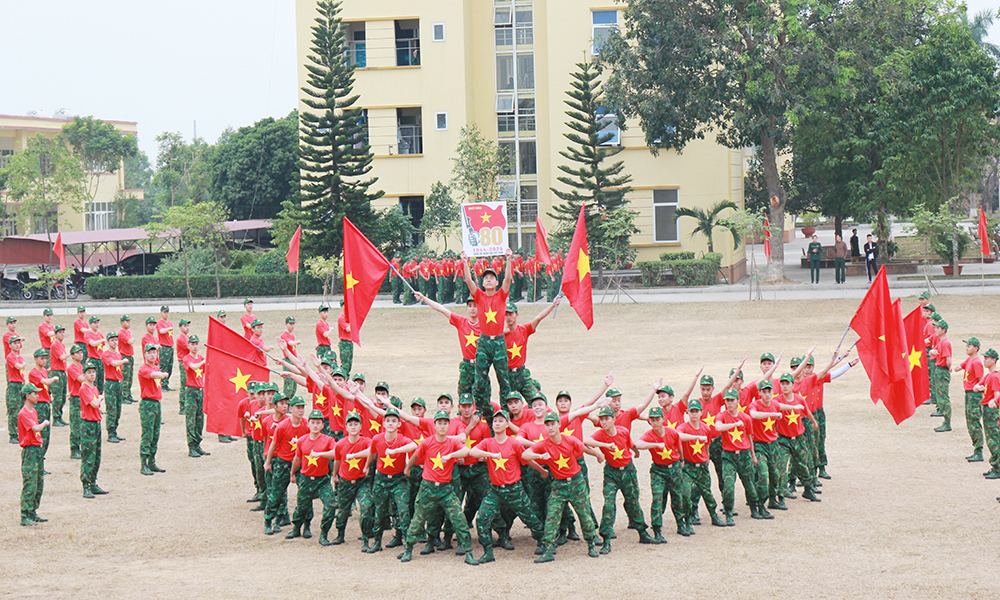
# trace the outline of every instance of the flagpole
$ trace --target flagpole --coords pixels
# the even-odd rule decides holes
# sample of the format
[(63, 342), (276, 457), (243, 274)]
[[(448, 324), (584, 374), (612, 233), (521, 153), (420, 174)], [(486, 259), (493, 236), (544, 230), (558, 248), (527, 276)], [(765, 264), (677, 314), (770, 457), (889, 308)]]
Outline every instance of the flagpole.
[(294, 310), (298, 311), (297, 310), (297, 302), (299, 291), (299, 269), (297, 269), (296, 272), (295, 298), (294, 306)]
[(839, 351), (841, 347), (843, 342), (846, 338), (847, 333), (851, 330), (851, 326), (849, 325), (848, 325), (836, 349), (835, 350), (834, 354), (836, 355)]
[(417, 293), (417, 290), (413, 288), (395, 267), (390, 262), (390, 267), (392, 271), (396, 273), (396, 274), (407, 287), (415, 294)]

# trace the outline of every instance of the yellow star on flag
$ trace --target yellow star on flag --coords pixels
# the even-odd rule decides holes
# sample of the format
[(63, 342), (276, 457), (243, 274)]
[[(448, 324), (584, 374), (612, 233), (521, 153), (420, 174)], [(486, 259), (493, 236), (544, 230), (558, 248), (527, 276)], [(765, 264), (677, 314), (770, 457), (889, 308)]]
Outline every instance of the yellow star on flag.
[(379, 458), (381, 459), (383, 468), (388, 468), (393, 467), (396, 457), (388, 456), (384, 456)]
[(700, 440), (697, 440), (691, 444), (691, 449), (693, 454), (697, 455), (702, 453), (702, 450), (705, 445), (705, 443)]
[(559, 469), (567, 469), (568, 467), (569, 458), (565, 457), (560, 454), (559, 458), (553, 461)]
[(318, 466), (319, 457), (305, 456), (306, 462), (307, 462), (307, 466)]
[(321, 393), (314, 395), (313, 405), (317, 406), (325, 406), (326, 397)]
[(734, 428), (730, 430), (731, 440), (733, 442), (742, 442), (743, 432), (741, 428)]
[(506, 471), (506, 465), (509, 458), (493, 458), (495, 470), (502, 470)]
[(908, 356), (909, 366), (910, 364), (910, 370), (921, 367), (921, 362), (920, 358), (923, 353), (914, 348), (912, 348)]
[(346, 463), (347, 462), (349, 466), (349, 470), (356, 470), (354, 469), (360, 470), (360, 458), (355, 458), (353, 459), (347, 459)]
[(775, 422), (775, 419), (771, 418), (769, 418), (763, 421), (764, 429), (766, 431), (773, 431), (774, 426)]
[(579, 253), (579, 258), (577, 264), (578, 275), (579, 281), (582, 281), (584, 277), (590, 273), (589, 257), (581, 247)]
[(342, 411), (341, 407), (340, 406), (336, 404), (332, 406), (331, 411), (335, 416), (340, 416)]
[(380, 432), (381, 426), (381, 425), (378, 421), (372, 420), (370, 422), (370, 431), (376, 432), (376, 433)]
[(797, 413), (793, 412), (786, 415), (789, 424), (797, 424), (800, 415)]
[(250, 374), (243, 374), (238, 366), (237, 372), (235, 377), (228, 380), (233, 383), (235, 387), (234, 389), (234, 393), (239, 392), (242, 388), (245, 392), (247, 389), (246, 385), (251, 376)]
[(672, 451), (671, 449), (663, 448), (664, 449), (660, 449), (659, 454), (662, 460), (670, 460), (672, 457)]
[(485, 313), (486, 317), (486, 323), (496, 323), (497, 321), (496, 319), (497, 311), (490, 309)]
[(710, 427), (714, 427), (716, 422), (716, 415), (709, 414), (703, 417), (703, 422)]
[(431, 457), (430, 459), (432, 463), (434, 469), (444, 470), (444, 462), (441, 457), (441, 453), (439, 451), (436, 457)]
[(472, 332), (468, 333), (470, 334), (465, 335), (465, 344), (468, 346), (476, 346), (479, 336)]
[(484, 211), (481, 216), (482, 222), (483, 225), (488, 224), (490, 223), (490, 219), (492, 215), (491, 215), (487, 212)]
[(521, 354), (522, 346), (519, 346), (515, 343), (512, 347), (507, 349), (510, 359), (516, 358), (520, 358)]
[(618, 460), (623, 459), (625, 449), (619, 449), (614, 443), (611, 450), (611, 454), (612, 458)]
[(347, 290), (353, 291), (353, 287), (360, 282), (354, 278), (352, 273), (348, 273), (345, 277), (345, 286)]

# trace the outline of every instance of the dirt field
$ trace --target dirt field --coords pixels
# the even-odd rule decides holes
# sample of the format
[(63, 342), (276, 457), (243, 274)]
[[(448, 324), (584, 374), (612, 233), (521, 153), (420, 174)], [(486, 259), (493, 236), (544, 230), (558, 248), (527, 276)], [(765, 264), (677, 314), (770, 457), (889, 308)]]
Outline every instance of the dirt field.
[[(971, 445), (965, 430), (960, 375), (952, 380), (953, 433), (937, 434), (926, 406), (897, 428), (882, 406), (872, 406), (860, 365), (827, 387), (829, 473), (819, 504), (796, 499), (772, 521), (751, 521), (739, 489), (737, 527), (722, 529), (703, 524), (692, 538), (682, 538), (665, 525), (668, 545), (640, 546), (619, 509), (618, 538), (610, 555), (590, 560), (582, 542), (561, 547), (554, 564), (532, 565), (534, 546), (525, 528), (514, 526), (516, 552), (497, 551), (497, 563), (472, 568), (451, 553), (417, 556), (407, 565), (397, 562), (395, 549), (372, 556), (360, 554), (358, 542), (323, 549), (316, 541), (264, 536), (262, 518), (245, 501), (253, 492), (243, 443), (220, 444), (209, 434), (203, 446), (212, 456), (188, 459), (176, 392), (166, 394), (158, 463), (169, 472), (152, 477), (140, 476), (138, 403), (124, 407), (120, 432), (128, 441), (105, 445), (98, 483), (112, 494), (92, 500), (82, 499), (78, 461), (69, 460), (68, 428), (55, 429), (46, 465), (49, 471), (39, 513), (51, 521), (32, 528), (19, 527), (20, 460), (18, 447), (4, 443), (0, 449), (0, 571), (5, 597), (152, 598), (308, 596), (382, 598), (446, 596), (550, 598), (651, 596), (682, 585), (690, 598), (997, 598), (1000, 585), (996, 547), (1000, 536), (1000, 481), (984, 481), (985, 463), (966, 464)], [(759, 376), (756, 358), (764, 351), (798, 355), (818, 341), (820, 357), (829, 356), (856, 308), (857, 301), (780, 302), (596, 306), (595, 327), (588, 333), (566, 305), (531, 338), (528, 365), (550, 396), (564, 387), (582, 400), (613, 370), (626, 407), (640, 402), (660, 375), (680, 393), (702, 363), (718, 382), (745, 355), (747, 379)], [(393, 393), (405, 399), (455, 390), (459, 357), (455, 332), (440, 315), (426, 308), (373, 310), (355, 353), (355, 370), (391, 384)], [(1000, 325), (995, 318), (995, 298), (937, 297), (934, 303), (950, 324), (956, 352), (962, 353), (961, 338), (976, 334), (986, 347), (1000, 348)], [(315, 312), (298, 310), (299, 337), (312, 344)], [(24, 317), (18, 325), (30, 351), (37, 348), (36, 321)], [(643, 506), (648, 518), (648, 453), (638, 459)], [(594, 509), (600, 514), (601, 469), (591, 462)], [(274, 337), (285, 314), (263, 313), (268, 338)], [(522, 305), (522, 322), (527, 322), (541, 307)], [(204, 337), (207, 318), (199, 314), (194, 332)], [(350, 540), (358, 535), (357, 520), (351, 520)], [(139, 328), (147, 315), (131, 314)], [(118, 321), (105, 317), (105, 330)], [(646, 427), (637, 423), (634, 437)]]

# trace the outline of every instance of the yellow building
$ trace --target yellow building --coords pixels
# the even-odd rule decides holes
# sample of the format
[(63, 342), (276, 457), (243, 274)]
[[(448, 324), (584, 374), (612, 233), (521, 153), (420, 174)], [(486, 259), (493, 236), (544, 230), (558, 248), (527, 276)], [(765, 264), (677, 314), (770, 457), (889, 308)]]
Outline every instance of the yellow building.
[[(114, 173), (87, 173), (87, 183), (88, 189), (97, 190), (92, 201), (84, 201), (77, 211), (72, 206), (60, 205), (58, 209), (58, 223), (38, 224), (33, 231), (18, 231), (12, 220), (1, 221), (4, 235), (25, 235), (44, 232), (46, 224), (54, 231), (86, 231), (108, 229), (114, 225), (114, 200), (119, 191), (142, 199), (144, 190), (125, 190), (125, 172), (123, 166)], [(38, 135), (52, 137), (60, 133), (63, 127), (73, 117), (59, 118), (0, 115), (0, 168), (4, 167), (8, 157), (26, 149), (30, 139)], [(126, 121), (106, 121), (125, 134), (137, 135), (137, 123)]]
[[(511, 247), (534, 248), (535, 216), (541, 213), (543, 225), (551, 229), (547, 213), (560, 201), (549, 189), (562, 186), (556, 179), (564, 159), (557, 153), (567, 147), (564, 102), (576, 64), (588, 60), (609, 30), (623, 21), (621, 6), (584, 0), (386, 0), (377, 1), (343, 0), (341, 17), (348, 23), (348, 39), (360, 106), (366, 109), (376, 186), (386, 192), (377, 208), (399, 203), (407, 214), (422, 215), (424, 198), (435, 181), (449, 181), (460, 128), (472, 122), (516, 156), (513, 168), (501, 177), (502, 196), (508, 203)], [(691, 238), (694, 221), (685, 217), (674, 223), (673, 214), (678, 206), (707, 208), (725, 198), (743, 207), (744, 152), (727, 149), (710, 139), (690, 143), (682, 154), (663, 150), (656, 158), (648, 151), (637, 123), (630, 126), (608, 143), (625, 147), (614, 159), (623, 160), (634, 191), (628, 196), (640, 232), (631, 238), (641, 260), (656, 260), (662, 251), (707, 252), (708, 243), (702, 234)], [(306, 86), (306, 69), (317, 0), (297, 0), (298, 87)], [(744, 247), (734, 250), (730, 233), (716, 229), (714, 245), (731, 280), (745, 274)], [(610, 130), (614, 130), (614, 115), (608, 115)]]

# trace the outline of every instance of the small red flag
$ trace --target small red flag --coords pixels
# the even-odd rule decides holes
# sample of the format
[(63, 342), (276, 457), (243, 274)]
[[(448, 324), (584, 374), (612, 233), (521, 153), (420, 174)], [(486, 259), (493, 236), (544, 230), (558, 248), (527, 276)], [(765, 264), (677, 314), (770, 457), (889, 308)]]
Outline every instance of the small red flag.
[(352, 340), (360, 345), (359, 336), (360, 330), (387, 272), (390, 268), (390, 263), (378, 249), (345, 217), (343, 221), (344, 229), (344, 260), (343, 258), (345, 314), (351, 327), (350, 334)]
[(61, 233), (59, 233), (54, 244), (54, 253), (59, 259), (60, 271), (66, 270), (65, 248), (64, 247), (61, 238)]
[(981, 253), (985, 256), (992, 255), (986, 216), (982, 206), (980, 206), (979, 217), (979, 235), (981, 242)]
[(769, 220), (765, 217), (764, 226), (764, 252), (766, 257), (769, 258), (771, 257), (770, 243), (771, 234)]
[(537, 260), (547, 265), (551, 265), (552, 261), (547, 243), (547, 232), (541, 223), (540, 218), (536, 215), (536, 250), (535, 254)]
[(570, 248), (565, 259), (561, 287), (564, 294), (585, 325), (588, 330), (593, 326), (592, 284), (587, 237), (585, 218), (585, 207), (581, 207), (580, 213)]
[(289, 245), (289, 249), (286, 255), (286, 260), (290, 274), (299, 271), (299, 253), (300, 247), (301, 225), (300, 225), (292, 237)]
[(918, 406), (930, 398), (927, 358), (925, 350), (924, 335), (925, 320), (922, 307), (917, 306), (903, 319), (906, 332), (907, 346), (907, 357), (911, 375), (915, 406)]
[[(269, 369), (254, 362), (240, 357), (212, 345), (206, 344), (206, 368), (203, 409), (206, 416), (206, 431), (221, 435), (242, 436), (239, 419), (237, 412), (239, 400), (247, 394), (247, 382), (252, 381), (268, 381), (270, 377)], [(240, 339), (244, 338), (234, 333)]]

